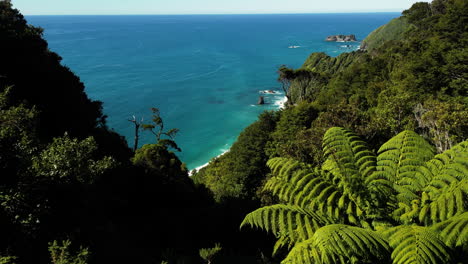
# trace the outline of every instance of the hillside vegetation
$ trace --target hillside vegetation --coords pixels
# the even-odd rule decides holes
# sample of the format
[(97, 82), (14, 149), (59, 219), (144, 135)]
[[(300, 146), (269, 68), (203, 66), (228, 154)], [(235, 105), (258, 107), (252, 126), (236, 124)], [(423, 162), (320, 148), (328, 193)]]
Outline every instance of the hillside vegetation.
[[(284, 110), (260, 114), (259, 119), (242, 132), (228, 153), (211, 161), (209, 165), (190, 177), (184, 164), (177, 156), (176, 129), (164, 130), (163, 119), (157, 108), (152, 108), (153, 118), (148, 124), (131, 123), (155, 135), (153, 143), (131, 150), (122, 137), (108, 128), (101, 103), (88, 98), (80, 79), (61, 63), (60, 56), (50, 51), (42, 35), (42, 29), (28, 25), (24, 17), (7, 2), (0, 1), (0, 230), (0, 263), (149, 263), (280, 263), (371, 263), (463, 263), (468, 253), (468, 162), (468, 0), (436, 0), (431, 3), (416, 3), (399, 18), (373, 32), (366, 40), (365, 49), (332, 57), (322, 53), (313, 53), (298, 70), (282, 66), (278, 72), (278, 79), (289, 100)], [(258, 227), (268, 232), (255, 231), (249, 227)]]
[[(459, 0), (438, 0), (431, 3), (419, 3), (404, 12), (402, 17), (393, 21), (371, 34), (367, 40), (372, 52), (362, 50), (331, 57), (323, 53), (312, 53), (300, 69), (279, 68), (279, 82), (288, 92), (289, 106), (278, 114), (276, 125), (263, 152), (270, 158), (282, 156), (317, 165), (324, 160), (321, 148), (323, 134), (331, 127), (337, 126), (350, 129), (367, 141), (373, 150), (397, 134), (405, 130), (415, 131), (437, 147), (437, 152), (442, 152), (468, 137), (468, 50), (468, 2)], [(218, 179), (232, 179), (231, 167), (243, 167), (231, 158), (216, 159), (196, 176), (198, 181), (209, 186), (216, 184), (208, 179), (213, 175), (217, 175)], [(242, 182), (259, 181), (267, 179), (268, 172), (254, 175), (246, 174), (236, 174), (235, 179), (243, 178)], [(210, 189), (216, 193), (224, 188), (223, 184)], [(240, 137), (236, 145), (251, 138)], [(262, 200), (263, 194), (253, 198)], [(237, 153), (245, 151), (237, 149)]]
[[(42, 35), (43, 30), (28, 24), (22, 15), (7, 2), (0, 0), (0, 242), (0, 263), (52, 263), (56, 264), (115, 263), (204, 263), (199, 249), (208, 249), (218, 243), (222, 244), (223, 251), (218, 257), (225, 263), (254, 263), (264, 250), (257, 249), (271, 240), (267, 237), (249, 232), (239, 232), (238, 225), (244, 214), (259, 204), (239, 208), (235, 203), (215, 204), (210, 193), (203, 186), (196, 186), (189, 177), (185, 166), (176, 155), (177, 146), (173, 139), (177, 130), (162, 130), (163, 121), (156, 108), (152, 109), (154, 117), (149, 124), (140, 124), (145, 130), (156, 132), (155, 141), (132, 151), (122, 137), (108, 128), (101, 109), (102, 103), (88, 98), (84, 85), (72, 71), (61, 64), (61, 57), (50, 50)], [(251, 242), (238, 245), (243, 239)]]
[(364, 50), (371, 51), (377, 49), (381, 46), (386, 42), (393, 40), (398, 41), (403, 40), (407, 31), (413, 29), (414, 25), (409, 23), (407, 17), (400, 17), (392, 20), (386, 24), (378, 28), (369, 34), (362, 42), (360, 48)]
[(435, 149), (420, 136), (411, 131), (403, 131), (381, 146), (376, 155), (358, 136), (347, 130), (335, 127), (328, 130), (323, 137), (323, 148), (326, 160), (321, 166), (315, 167), (287, 158), (273, 158), (268, 163), (273, 175), (266, 183), (264, 189), (273, 193), (281, 203), (263, 207), (248, 214), (242, 224), (263, 229), (277, 235), (278, 240), (275, 246), (275, 253), (283, 248), (290, 250), (282, 263), (399, 263), (461, 263), (466, 257), (468, 242), (468, 140), (434, 157)]

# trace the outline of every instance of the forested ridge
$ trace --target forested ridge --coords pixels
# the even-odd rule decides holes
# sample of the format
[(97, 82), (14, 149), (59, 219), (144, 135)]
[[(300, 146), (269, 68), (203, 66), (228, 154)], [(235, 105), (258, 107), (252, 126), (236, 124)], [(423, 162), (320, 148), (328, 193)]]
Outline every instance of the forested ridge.
[[(210, 192), (203, 185), (197, 185), (189, 178), (186, 167), (176, 154), (178, 148), (174, 140), (177, 130), (163, 128), (163, 119), (156, 108), (152, 109), (154, 118), (141, 126), (140, 133), (155, 133), (154, 141), (134, 151), (128, 147), (124, 138), (107, 127), (100, 102), (89, 99), (79, 78), (70, 69), (60, 64), (61, 57), (50, 50), (42, 35), (42, 29), (29, 25), (21, 14), (8, 3), (1, 1), (0, 6), (0, 255), (1, 263), (193, 263), (205, 263), (199, 251), (205, 248), (203, 256), (212, 260), (215, 243), (221, 243), (225, 263), (254, 262), (261, 254), (262, 243), (268, 253), (270, 240), (266, 236), (239, 231), (238, 225), (243, 215), (256, 206), (240, 208), (236, 201), (215, 203)], [(250, 242), (238, 244), (242, 239)]]
[(283, 110), (264, 113), (241, 133), (229, 151), (189, 178), (185, 164), (177, 157), (177, 129), (167, 129), (157, 108), (151, 109), (154, 118), (146, 124), (135, 123), (138, 133), (154, 133), (154, 142), (135, 149), (129, 148), (124, 138), (107, 127), (101, 103), (88, 98), (80, 79), (60, 63), (60, 56), (49, 50), (41, 29), (27, 24), (23, 16), (8, 3), (0, 1), (0, 232), (0, 263), (281, 263), (465, 263), (468, 252), (468, 152), (466, 139), (468, 134), (468, 2), (464, 0), (436, 0), (431, 3), (417, 3), (398, 18), (371, 33), (363, 42), (361, 50), (332, 57), (322, 53), (313, 53), (298, 70), (282, 66), (278, 71), (278, 83), (286, 92), (288, 103)]

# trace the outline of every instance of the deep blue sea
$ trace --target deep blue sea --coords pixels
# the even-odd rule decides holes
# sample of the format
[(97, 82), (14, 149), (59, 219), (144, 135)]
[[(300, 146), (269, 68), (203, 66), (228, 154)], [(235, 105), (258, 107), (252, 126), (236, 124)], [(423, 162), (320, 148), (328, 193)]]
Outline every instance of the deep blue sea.
[[(279, 103), (284, 97), (281, 93), (266, 96), (267, 105), (259, 106), (255, 105), (262, 90), (280, 91), (276, 71), (281, 64), (299, 68), (311, 52), (324, 52), (333, 56), (358, 48), (359, 43), (331, 43), (323, 41), (328, 35), (341, 34), (355, 34), (360, 41), (373, 30), (400, 15), (396, 13), (355, 14), (226, 15), (118, 16), (27, 16), (29, 23), (44, 28), (50, 49), (63, 57), (63, 63), (79, 76), (86, 86), (86, 91), (91, 98), (104, 102), (104, 111), (108, 118), (108, 125), (127, 138), (129, 145), (133, 144), (133, 126), (128, 120), (134, 115), (149, 121), (151, 115), (150, 107), (159, 107), (166, 128), (180, 128), (176, 140), (183, 151), (177, 155), (192, 169), (206, 163), (212, 158), (228, 150), (241, 131), (255, 120), (263, 110), (278, 109)], [(142, 144), (155, 141), (149, 132), (142, 132)]]

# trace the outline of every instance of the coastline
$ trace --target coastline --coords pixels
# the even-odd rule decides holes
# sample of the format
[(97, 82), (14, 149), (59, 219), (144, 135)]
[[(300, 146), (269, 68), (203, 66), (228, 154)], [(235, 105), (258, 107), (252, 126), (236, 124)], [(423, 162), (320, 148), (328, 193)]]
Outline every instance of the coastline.
[[(206, 163), (193, 169), (189, 170), (188, 174), (189, 176), (193, 176), (194, 173), (198, 173), (200, 170), (209, 165), (211, 161), (218, 158), (222, 156), (230, 151), (230, 146), (229, 149), (226, 150), (220, 154), (213, 158), (212, 158)], [(277, 106), (276, 112), (278, 110), (284, 109), (285, 105), (287, 101), (287, 97), (285, 96), (281, 96), (283, 97), (279, 100), (277, 100), (272, 104), (276, 106)], [(260, 91), (261, 94), (264, 91)], [(278, 94), (282, 94), (280, 93), (275, 93)], [(274, 92), (273, 95), (275, 94)]]
[(192, 176), (193, 174), (198, 172), (203, 168), (209, 165), (212, 160), (215, 159), (216, 159), (222, 156), (230, 151), (230, 147), (229, 149), (220, 154), (213, 158), (208, 162), (191, 170), (188, 172), (189, 176)]

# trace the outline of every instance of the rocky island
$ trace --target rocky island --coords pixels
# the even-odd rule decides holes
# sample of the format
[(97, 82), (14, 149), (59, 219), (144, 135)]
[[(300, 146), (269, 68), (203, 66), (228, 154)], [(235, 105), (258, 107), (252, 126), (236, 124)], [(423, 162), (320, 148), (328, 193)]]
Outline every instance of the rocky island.
[(328, 36), (325, 40), (325, 41), (336, 42), (353, 42), (357, 41), (357, 40), (354, 34), (350, 34), (352, 35), (336, 35)]

